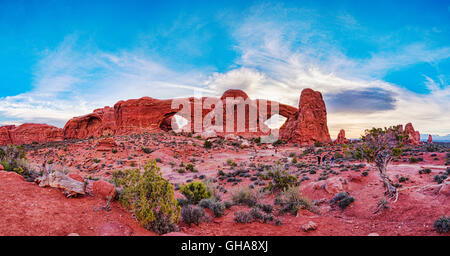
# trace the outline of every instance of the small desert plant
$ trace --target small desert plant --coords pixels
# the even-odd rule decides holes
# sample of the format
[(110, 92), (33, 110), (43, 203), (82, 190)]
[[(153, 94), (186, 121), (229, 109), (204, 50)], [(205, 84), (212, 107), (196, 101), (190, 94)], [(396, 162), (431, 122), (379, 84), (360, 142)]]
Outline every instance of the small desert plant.
[(253, 218), (250, 213), (248, 213), (244, 211), (238, 211), (234, 213), (234, 218), (233, 218), (235, 222), (240, 223), (249, 223), (253, 221)]
[(255, 206), (258, 202), (261, 196), (260, 193), (254, 190), (247, 187), (242, 187), (232, 193), (232, 200), (234, 204), (239, 204), (246, 205), (251, 207)]
[(207, 190), (207, 188), (205, 184), (200, 181), (193, 181), (185, 185), (181, 186), (180, 190), (181, 192), (191, 203), (196, 204), (200, 202), (200, 200), (211, 197), (211, 192)]
[(280, 213), (281, 214), (289, 212), (294, 215), (297, 215), (298, 210), (302, 209), (306, 209), (317, 214), (317, 210), (313, 203), (305, 196), (301, 194), (298, 186), (291, 186), (286, 190), (280, 193), (274, 200), (274, 204), (281, 206)]
[(219, 217), (223, 216), (225, 209), (225, 207), (223, 203), (222, 202), (211, 199), (203, 199), (199, 202), (199, 206), (204, 207), (202, 208), (207, 208), (211, 210), (215, 217)]
[(204, 143), (204, 148), (209, 149), (212, 147), (212, 142), (208, 140), (207, 139)]
[(134, 214), (136, 218), (144, 228), (149, 229), (161, 234), (171, 232), (177, 230), (177, 224), (181, 210), (174, 196), (174, 189), (171, 183), (162, 177), (160, 170), (155, 161), (149, 161), (144, 167), (143, 173), (138, 169), (132, 169), (124, 171), (113, 172), (113, 182), (117, 187), (121, 187), (122, 191), (119, 195), (119, 202), (129, 209), (133, 210)]
[(188, 205), (184, 207), (183, 207), (181, 211), (181, 215), (184, 222), (185, 223), (189, 226), (193, 223), (197, 225), (198, 225), (203, 221), (205, 220), (205, 212), (203, 208), (196, 206), (192, 205)]
[(435, 181), (439, 184), (443, 183), (447, 178), (448, 177), (446, 173), (439, 175), (435, 175), (434, 177), (434, 181)]
[(283, 191), (292, 186), (298, 185), (297, 179), (294, 175), (289, 175), (286, 171), (282, 170), (282, 166), (278, 165), (276, 167), (266, 173), (264, 178), (267, 179), (271, 179), (271, 180), (266, 188), (268, 190), (272, 192), (279, 191)]
[(419, 162), (419, 159), (412, 156), (409, 158), (409, 162), (411, 163), (415, 163)]
[(448, 233), (450, 230), (450, 217), (446, 217), (444, 214), (443, 216), (439, 218), (439, 219), (434, 222), (434, 228), (438, 231), (436, 232), (443, 233)]
[(336, 204), (340, 207), (339, 208), (343, 210), (344, 209), (349, 205), (354, 202), (354, 198), (350, 196), (348, 192), (338, 192), (330, 201), (330, 206), (335, 206)]
[(250, 210), (249, 214), (253, 217), (252, 218), (255, 220), (262, 220), (264, 216), (264, 214), (258, 207), (254, 207)]

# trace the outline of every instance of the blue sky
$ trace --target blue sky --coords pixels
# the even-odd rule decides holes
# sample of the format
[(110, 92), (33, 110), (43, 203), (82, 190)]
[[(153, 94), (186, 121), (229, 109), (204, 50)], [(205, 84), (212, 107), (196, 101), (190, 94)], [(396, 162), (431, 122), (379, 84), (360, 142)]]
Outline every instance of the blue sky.
[(328, 109), (329, 126), (333, 137), (343, 127), (351, 137), (357, 137), (365, 128), (411, 122), (422, 132), (443, 135), (450, 133), (449, 101), (450, 97), (450, 1), (192, 1), (64, 1), (0, 0), (0, 124), (31, 122), (44, 122), (62, 127), (69, 117), (90, 113), (94, 108), (112, 105), (118, 100), (146, 96), (165, 98), (189, 96), (195, 94), (217, 95), (230, 88), (242, 88), (252, 97), (270, 98), (296, 106), (302, 88), (310, 87), (323, 93)]

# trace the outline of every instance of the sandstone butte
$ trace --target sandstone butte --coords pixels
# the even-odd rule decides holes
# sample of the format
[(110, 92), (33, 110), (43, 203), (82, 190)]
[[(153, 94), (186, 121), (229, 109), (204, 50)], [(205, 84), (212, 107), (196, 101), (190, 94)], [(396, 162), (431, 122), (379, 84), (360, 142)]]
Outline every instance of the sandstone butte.
[(329, 134), (327, 123), (327, 116), (326, 107), (320, 92), (308, 88), (303, 90), (301, 93), (299, 103), (299, 107), (296, 113), (288, 118), (280, 129), (280, 136), (282, 140), (303, 144), (312, 144), (315, 142), (331, 143), (331, 138)]
[[(0, 127), (0, 145), (41, 143), (75, 139), (85, 139), (91, 137), (99, 137), (107, 135), (127, 135), (148, 132), (170, 131), (175, 126), (171, 125), (176, 114), (190, 120), (196, 120), (187, 125), (189, 132), (198, 127), (204, 131), (211, 128), (216, 128), (221, 122), (225, 128), (228, 124), (231, 129), (225, 131), (219, 130), (215, 132), (219, 135), (230, 133), (250, 137), (255, 137), (270, 133), (269, 128), (263, 123), (272, 117), (272, 106), (277, 103), (279, 115), (286, 117), (286, 121), (279, 130), (280, 138), (285, 141), (307, 145), (316, 142), (331, 143), (327, 122), (327, 111), (321, 93), (310, 89), (304, 89), (300, 94), (299, 108), (273, 101), (269, 101), (258, 99), (252, 101), (244, 91), (231, 89), (226, 91), (220, 98), (195, 98), (169, 99), (163, 100), (146, 97), (117, 102), (112, 108), (108, 106), (94, 110), (91, 114), (71, 118), (65, 125), (63, 129), (45, 124), (24, 124), (19, 126), (9, 125)], [(418, 132), (413, 129), (411, 124), (407, 124), (406, 130), (414, 134), (411, 141), (415, 143)], [(250, 125), (250, 113), (256, 113), (256, 128)], [(237, 119), (238, 113), (244, 113), (246, 122), (238, 124)], [(210, 120), (210, 126), (202, 126), (201, 120)], [(198, 123), (194, 116), (198, 112), (202, 117)], [(226, 115), (226, 108), (231, 110), (232, 115)], [(113, 145), (98, 145), (102, 148), (108, 148)], [(222, 108), (215, 106), (222, 104)], [(227, 104), (230, 99), (232, 104)]]
[(420, 135), (419, 131), (415, 131), (412, 124), (411, 123), (407, 123), (405, 126), (405, 132), (408, 136), (407, 144), (416, 145), (418, 145), (420, 142)]
[(429, 143), (430, 145), (433, 141), (432, 140), (432, 136), (430, 133), (427, 140), (428, 145)]
[(347, 138), (346, 140), (345, 134), (345, 130), (343, 129), (341, 129), (335, 141), (334, 142), (335, 146), (337, 144), (345, 144), (349, 142)]

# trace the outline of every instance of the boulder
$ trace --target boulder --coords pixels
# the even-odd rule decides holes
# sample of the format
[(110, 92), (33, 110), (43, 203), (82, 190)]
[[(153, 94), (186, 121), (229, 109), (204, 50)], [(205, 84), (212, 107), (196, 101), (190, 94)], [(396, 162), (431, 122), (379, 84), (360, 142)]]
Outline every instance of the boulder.
[(112, 137), (106, 137), (108, 138), (103, 138), (98, 141), (96, 147), (97, 151), (110, 151), (114, 148), (118, 146), (117, 145), (115, 141)]
[(304, 145), (309, 145), (316, 142), (329, 143), (331, 142), (327, 124), (327, 116), (326, 107), (320, 92), (308, 88), (303, 90), (301, 93), (298, 110), (294, 115), (290, 116), (280, 129), (280, 138), (283, 140)]
[(344, 191), (344, 187), (342, 182), (339, 177), (332, 177), (325, 180), (318, 181), (313, 183), (313, 187), (315, 190), (319, 190), (323, 189), (324, 190), (328, 193), (333, 195), (339, 192), (340, 192)]
[(116, 195), (116, 190), (113, 184), (110, 183), (103, 180), (98, 180), (93, 183), (93, 193), (105, 199), (113, 199)]
[(0, 164), (0, 171), (1, 171), (5, 170), (3, 166), (3, 165)]

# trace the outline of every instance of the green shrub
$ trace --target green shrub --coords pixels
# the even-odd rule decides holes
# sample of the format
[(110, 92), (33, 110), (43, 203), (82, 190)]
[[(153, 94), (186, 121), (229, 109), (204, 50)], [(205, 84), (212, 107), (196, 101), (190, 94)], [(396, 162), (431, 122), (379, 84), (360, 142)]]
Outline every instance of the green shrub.
[(94, 158), (93, 161), (94, 163), (98, 163), (102, 160), (100, 160), (96, 158)]
[(400, 148), (393, 148), (392, 150), (392, 154), (395, 156), (400, 157), (402, 154), (402, 149)]
[(204, 143), (204, 148), (209, 149), (212, 147), (212, 142), (208, 140), (207, 139)]
[(298, 210), (303, 209), (309, 210), (309, 211), (317, 213), (317, 210), (313, 203), (305, 196), (302, 195), (298, 186), (292, 186), (287, 189), (279, 194), (274, 200), (274, 204), (281, 206), (280, 214), (286, 213), (288, 212), (294, 215), (297, 215)]
[(174, 196), (174, 189), (171, 183), (162, 177), (160, 170), (157, 166), (155, 161), (149, 161), (144, 167), (144, 171), (142, 174), (139, 169), (131, 169), (124, 171), (113, 172), (113, 182), (117, 187), (122, 187), (123, 191), (119, 195), (119, 202), (129, 209), (133, 210), (134, 214), (139, 222), (144, 228), (149, 229), (161, 234), (176, 231), (181, 210)]
[(25, 150), (23, 146), (9, 145), (5, 147), (0, 147), (0, 164), (4, 167), (5, 171), (12, 171), (17, 173), (25, 178), (25, 180), (30, 182), (35, 180), (39, 175), (39, 173), (33, 170), (30, 166), (26, 158), (26, 154)]
[(205, 184), (200, 181), (194, 181), (182, 186), (181, 186), (180, 190), (183, 195), (192, 203), (195, 204), (199, 203), (202, 199), (211, 197), (211, 192), (207, 190), (207, 188)]
[(318, 141), (315, 141), (314, 144), (315, 147), (322, 147), (323, 145), (324, 144)]
[(258, 192), (248, 187), (242, 187), (232, 193), (232, 200), (234, 204), (239, 204), (246, 205), (250, 207), (251, 207), (255, 206), (258, 202), (261, 196)]
[(343, 158), (343, 155), (341, 153), (337, 152), (334, 154), (335, 159), (339, 159)]
[(273, 180), (271, 181), (270, 181), (266, 188), (268, 190), (273, 192), (278, 191), (283, 191), (292, 186), (298, 185), (297, 179), (294, 175), (290, 175), (285, 171), (280, 169), (282, 168), (279, 164), (278, 166), (271, 170), (267, 172), (266, 177), (267, 178)]
[(438, 231), (436, 232), (443, 233), (448, 233), (450, 230), (450, 217), (446, 217), (444, 214), (443, 216), (439, 218), (439, 219), (434, 222), (434, 228)]
[(409, 158), (409, 162), (411, 163), (415, 163), (419, 162), (419, 159), (416, 158), (412, 156)]

